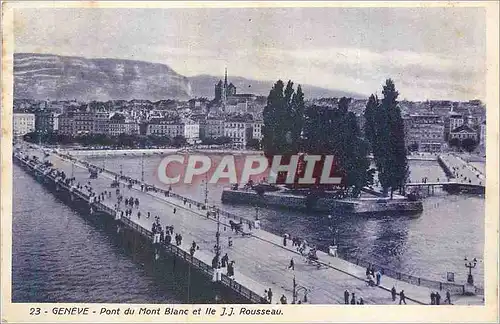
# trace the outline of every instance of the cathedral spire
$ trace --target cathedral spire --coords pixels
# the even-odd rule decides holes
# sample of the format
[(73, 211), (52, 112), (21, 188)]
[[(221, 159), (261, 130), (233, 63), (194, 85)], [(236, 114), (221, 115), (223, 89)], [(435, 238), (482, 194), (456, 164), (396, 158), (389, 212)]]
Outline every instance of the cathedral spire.
[(225, 69), (225, 78), (224, 85), (226, 89), (227, 87), (227, 66)]

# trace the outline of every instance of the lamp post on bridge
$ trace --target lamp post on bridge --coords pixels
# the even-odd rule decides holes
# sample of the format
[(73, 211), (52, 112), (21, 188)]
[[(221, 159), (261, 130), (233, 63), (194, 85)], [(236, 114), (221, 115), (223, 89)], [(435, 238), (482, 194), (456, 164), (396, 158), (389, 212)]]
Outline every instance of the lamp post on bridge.
[(475, 258), (471, 261), (467, 262), (468, 260), (466, 256), (464, 259), (465, 262), (466, 260), (465, 267), (469, 269), (469, 271), (467, 279), (467, 283), (471, 285), (473, 285), (474, 282), (472, 274), (472, 269), (476, 267), (477, 263), (477, 259)]
[(296, 304), (297, 302), (298, 292), (302, 290), (304, 290), (304, 296), (303, 301), (306, 302), (308, 301), (307, 297), (308, 291), (309, 290), (305, 287), (297, 284), (295, 274), (293, 277), (293, 289), (292, 304)]
[(144, 183), (144, 157), (145, 153), (142, 153), (141, 158), (141, 182)]
[(337, 257), (338, 243), (338, 229), (334, 224), (333, 218), (332, 215), (328, 215), (328, 218), (330, 223), (329, 227), (328, 227), (331, 233), (332, 241), (330, 246), (329, 247), (329, 254), (335, 257)]

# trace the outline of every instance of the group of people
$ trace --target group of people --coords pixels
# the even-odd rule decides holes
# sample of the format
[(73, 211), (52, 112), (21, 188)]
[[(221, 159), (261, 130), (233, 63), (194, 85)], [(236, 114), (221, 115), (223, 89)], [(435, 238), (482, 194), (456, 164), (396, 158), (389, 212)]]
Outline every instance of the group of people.
[(372, 287), (375, 286), (379, 286), (381, 281), (381, 278), (383, 274), (383, 269), (381, 270), (375, 271), (375, 269), (373, 265), (369, 265), (367, 268), (365, 273), (366, 275), (368, 285)]
[(344, 292), (344, 304), (363, 305), (365, 304), (364, 300), (361, 296), (358, 300), (356, 297), (355, 292), (350, 293), (347, 289)]
[[(438, 291), (434, 292), (433, 290), (430, 295), (431, 301), (431, 305), (440, 305), (441, 303), (441, 296)], [(451, 304), (451, 295), (449, 291), (446, 292), (446, 297), (444, 301), (445, 304)]]
[[(399, 302), (400, 306), (403, 302), (406, 306), (406, 296), (404, 292), (404, 290), (401, 290), (399, 294), (400, 299)], [(396, 302), (397, 293), (396, 288), (393, 286), (391, 289), (391, 295), (393, 303), (395, 300)]]
[(235, 261), (229, 261), (229, 257), (227, 253), (221, 258), (219, 257), (220, 255), (221, 254), (217, 253), (216, 254), (212, 260), (212, 268), (215, 269), (226, 268), (226, 274), (229, 278), (234, 279), (234, 267)]
[[(271, 303), (272, 304), (273, 297), (273, 293), (271, 288), (269, 288), (265, 290), (262, 299), (263, 302)], [(279, 303), (283, 304), (287, 304), (288, 302), (286, 297), (283, 293), (279, 299)], [(301, 301), (299, 301), (299, 304), (301, 304)]]
[(136, 209), (137, 208), (139, 208), (139, 203), (140, 203), (138, 198), (131, 197), (129, 198), (125, 198), (124, 202), (125, 204), (125, 206), (131, 206), (129, 207), (133, 208), (135, 204)]
[[(166, 244), (171, 244), (173, 238), (177, 246), (181, 245), (182, 241), (182, 235), (178, 233), (174, 234), (174, 225), (166, 226), (164, 231), (161, 224), (160, 225), (160, 220), (159, 216), (155, 216), (155, 221), (152, 226), (153, 243)], [(196, 249), (196, 244), (195, 247)]]

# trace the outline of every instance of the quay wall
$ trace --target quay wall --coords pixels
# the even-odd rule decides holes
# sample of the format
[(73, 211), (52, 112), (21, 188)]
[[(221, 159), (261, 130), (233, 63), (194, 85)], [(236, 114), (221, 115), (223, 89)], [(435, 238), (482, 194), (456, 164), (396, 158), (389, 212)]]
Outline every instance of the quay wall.
[(138, 156), (142, 155), (167, 154), (174, 153), (178, 151), (178, 149), (127, 149), (105, 150), (95, 150), (87, 149), (89, 150), (81, 149), (59, 149), (58, 151), (61, 153), (70, 154), (76, 156), (91, 156), (95, 157), (104, 156), (102, 157), (111, 156), (121, 156), (125, 155)]
[(163, 256), (163, 262), (166, 256), (183, 269), (193, 269), (193, 275), (203, 276), (205, 283), (210, 282), (224, 295), (230, 295), (231, 299), (238, 303), (268, 303), (261, 296), (220, 272), (220, 281), (213, 282), (214, 269), (208, 264), (191, 255), (174, 244), (153, 244), (153, 236), (152, 232), (126, 218), (118, 218), (114, 210), (99, 202), (91, 202), (89, 195), (68, 184), (46, 171), (41, 169), (41, 163), (23, 160), (20, 156), (14, 155), (14, 162), (19, 165), (27, 172), (48, 188), (51, 192), (76, 210), (84, 214), (93, 222), (97, 222), (106, 228), (121, 234), (127, 248), (137, 253), (144, 254), (150, 262), (157, 262)]
[(307, 210), (322, 212), (328, 212), (334, 209), (340, 209), (352, 214), (391, 213), (405, 212), (417, 213), (423, 211), (423, 206), (421, 201), (411, 201), (399, 199), (395, 200), (382, 199), (362, 200), (341, 200), (325, 197), (311, 198), (304, 196), (299, 196), (275, 192), (268, 192), (260, 195), (253, 191), (249, 191), (225, 189), (222, 194), (222, 203), (249, 204), (279, 207), (283, 208)]

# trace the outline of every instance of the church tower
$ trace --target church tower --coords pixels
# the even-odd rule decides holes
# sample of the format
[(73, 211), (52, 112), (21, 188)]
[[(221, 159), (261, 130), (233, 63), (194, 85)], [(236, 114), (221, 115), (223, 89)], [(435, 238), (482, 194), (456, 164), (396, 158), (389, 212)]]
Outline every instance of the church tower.
[(225, 68), (225, 77), (222, 92), (222, 101), (225, 108), (227, 97), (227, 89), (228, 85), (227, 80), (227, 68)]

